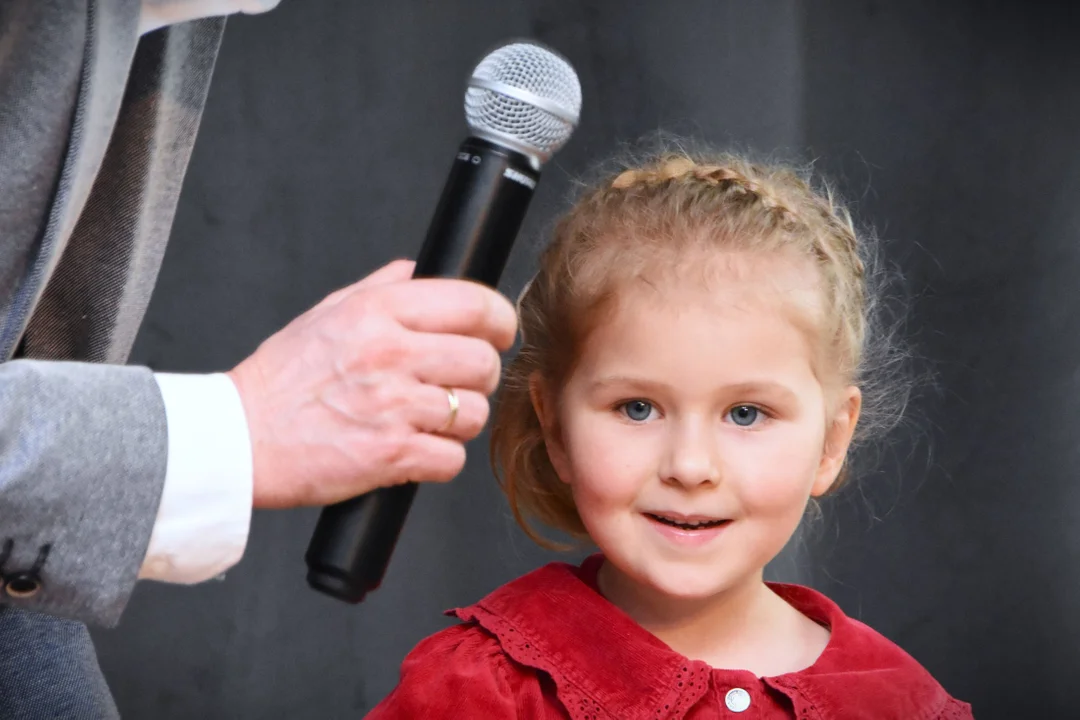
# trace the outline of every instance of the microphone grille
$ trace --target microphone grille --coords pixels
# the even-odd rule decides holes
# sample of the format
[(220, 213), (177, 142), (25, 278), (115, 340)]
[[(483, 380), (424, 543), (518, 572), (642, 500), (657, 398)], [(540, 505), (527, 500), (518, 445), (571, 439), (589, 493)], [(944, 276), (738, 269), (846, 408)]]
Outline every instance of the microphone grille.
[(465, 97), (465, 113), (470, 128), (474, 133), (498, 143), (507, 144), (531, 157), (538, 163), (543, 163), (568, 140), (578, 121), (582, 101), (580, 83), (572, 66), (558, 54), (536, 44), (525, 42), (514, 42), (498, 48), (485, 57), (474, 70)]

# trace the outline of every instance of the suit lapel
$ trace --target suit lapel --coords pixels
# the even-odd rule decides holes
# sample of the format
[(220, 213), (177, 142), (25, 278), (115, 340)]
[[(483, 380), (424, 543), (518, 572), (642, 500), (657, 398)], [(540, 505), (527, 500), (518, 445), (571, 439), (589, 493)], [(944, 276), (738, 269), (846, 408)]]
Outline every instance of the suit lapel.
[[(47, 211), (43, 230), (36, 241), (23, 250), (28, 260), (4, 315), (0, 336), (0, 358), (11, 355), (67, 244), (102, 162), (122, 99), (128, 71), (138, 38), (138, 22), (140, 3), (136, 0), (84, 0), (84, 38), (78, 88), (73, 107), (69, 108), (70, 132)], [(49, 54), (36, 60), (48, 68), (66, 53), (78, 52), (78, 48), (54, 47), (49, 34), (54, 28), (43, 25), (35, 41), (49, 44)], [(78, 4), (44, 3), (55, 8), (53, 22), (67, 26), (78, 21)], [(15, 67), (12, 72), (30, 73), (30, 69)], [(31, 92), (46, 93), (48, 88), (36, 87)], [(24, 97), (22, 102), (32, 104), (37, 99)]]
[(24, 336), (23, 353), (26, 357), (74, 360), (120, 364), (126, 362), (156, 281), (206, 97), (224, 26), (224, 18), (208, 18), (167, 27), (142, 38), (135, 53), (123, 99), (100, 170), (66, 246), (29, 323)]

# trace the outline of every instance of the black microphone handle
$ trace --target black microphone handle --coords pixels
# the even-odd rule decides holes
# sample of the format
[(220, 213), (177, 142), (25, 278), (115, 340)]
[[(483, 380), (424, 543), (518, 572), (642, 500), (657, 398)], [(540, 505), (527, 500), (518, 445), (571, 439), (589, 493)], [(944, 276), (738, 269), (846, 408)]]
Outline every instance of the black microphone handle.
[[(493, 287), (497, 285), (530, 202), (540, 174), (525, 155), (485, 140), (471, 137), (461, 144), (416, 263), (413, 277), (444, 277), (467, 278)], [(305, 557), (308, 567), (307, 581), (312, 588), (348, 603), (358, 603), (381, 583), (418, 487), (411, 483), (382, 489), (324, 508), (320, 516)]]

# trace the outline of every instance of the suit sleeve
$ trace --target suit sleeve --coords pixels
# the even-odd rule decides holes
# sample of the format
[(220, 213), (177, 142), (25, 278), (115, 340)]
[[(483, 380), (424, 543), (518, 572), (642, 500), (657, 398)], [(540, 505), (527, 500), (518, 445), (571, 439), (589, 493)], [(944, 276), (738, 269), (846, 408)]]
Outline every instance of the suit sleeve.
[(136, 367), (19, 360), (0, 364), (0, 560), (0, 571), (5, 581), (0, 602), (107, 627), (117, 623), (130, 596), (146, 554), (164, 484), (167, 462), (167, 423), (161, 394), (151, 370)]
[(407, 718), (429, 718), (433, 720), (463, 720), (477, 718), (538, 718), (550, 716), (548, 703), (553, 701), (544, 697), (538, 676), (528, 669), (514, 663), (503, 653), (496, 639), (481, 628), (471, 624), (451, 627), (424, 640), (404, 659), (398, 686), (365, 717), (369, 720), (403, 720)]

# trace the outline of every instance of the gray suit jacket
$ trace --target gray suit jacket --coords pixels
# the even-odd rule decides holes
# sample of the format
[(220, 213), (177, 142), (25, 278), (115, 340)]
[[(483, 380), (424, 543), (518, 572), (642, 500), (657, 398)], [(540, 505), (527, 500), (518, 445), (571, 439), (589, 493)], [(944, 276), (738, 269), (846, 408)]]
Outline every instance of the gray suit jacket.
[(96, 718), (116, 716), (83, 621), (115, 626), (135, 584), (156, 515), (166, 468), (166, 427), (162, 400), (150, 370), (124, 366), (155, 283), (224, 26), (224, 19), (197, 20), (138, 37), (139, 0), (0, 0), (0, 573), (6, 581), (0, 595), (0, 718)]

